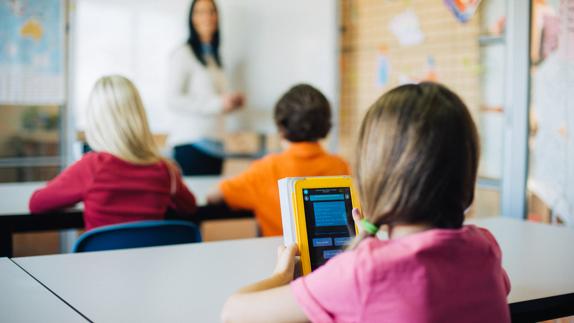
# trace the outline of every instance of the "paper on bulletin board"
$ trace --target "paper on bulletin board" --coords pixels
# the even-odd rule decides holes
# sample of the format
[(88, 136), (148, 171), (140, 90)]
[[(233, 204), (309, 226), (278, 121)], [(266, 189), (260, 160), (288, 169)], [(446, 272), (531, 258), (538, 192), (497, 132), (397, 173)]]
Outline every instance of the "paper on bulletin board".
[(416, 84), (422, 82), (438, 82), (440, 81), (438, 73), (437, 64), (435, 59), (433, 55), (427, 55), (426, 62), (422, 69), (418, 67), (413, 71), (413, 66), (409, 67), (398, 75), (399, 84), (403, 85), (406, 84)]
[(65, 25), (64, 4), (63, 0), (13, 0), (9, 1), (0, 1), (0, 104), (28, 104), (59, 105), (65, 101), (65, 71), (64, 67), (65, 41)]
[(454, 15), (460, 22), (465, 23), (469, 21), (472, 17), (476, 11), (481, 1), (482, 0), (444, 0), (445, 5), (447, 6)]
[(390, 65), (386, 47), (382, 46), (379, 51), (377, 58), (377, 87), (382, 88), (389, 84)]
[(422, 43), (424, 39), (424, 35), (421, 30), (419, 20), (415, 12), (409, 9), (398, 15), (393, 18), (389, 23), (389, 29), (397, 39), (402, 46), (412, 46), (417, 45)]
[(533, 65), (539, 65), (554, 52), (560, 47), (560, 39), (561, 19), (558, 15), (553, 7), (546, 3), (536, 1), (534, 4), (533, 11), (533, 26), (531, 34), (531, 60)]
[(560, 57), (570, 62), (570, 63), (574, 63), (574, 1), (560, 0), (560, 31), (561, 29), (559, 44), (560, 42)]
[(426, 69), (425, 74), (423, 78), (424, 81), (438, 82), (439, 80), (438, 76), (436, 60), (435, 59), (432, 55), (428, 55), (427, 58)]

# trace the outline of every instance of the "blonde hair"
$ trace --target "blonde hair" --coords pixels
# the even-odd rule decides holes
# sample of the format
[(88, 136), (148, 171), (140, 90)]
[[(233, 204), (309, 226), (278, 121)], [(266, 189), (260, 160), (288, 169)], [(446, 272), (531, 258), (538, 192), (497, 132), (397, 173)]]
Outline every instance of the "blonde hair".
[(91, 148), (96, 151), (105, 151), (121, 159), (138, 164), (148, 164), (158, 162), (161, 158), (148, 125), (147, 116), (137, 89), (129, 79), (118, 75), (101, 77), (96, 83), (90, 95), (87, 110), (86, 139)]
[[(362, 123), (357, 148), (358, 159), (353, 168), (365, 219), (377, 226), (403, 224), (425, 224), (439, 228), (461, 228), (464, 218), (464, 212), (473, 202), (479, 155), (479, 142), (476, 127), (466, 106), (458, 96), (443, 85), (428, 82), (419, 84), (400, 86), (390, 91), (377, 100), (369, 110)], [(355, 248), (370, 233), (362, 232), (349, 248)]]

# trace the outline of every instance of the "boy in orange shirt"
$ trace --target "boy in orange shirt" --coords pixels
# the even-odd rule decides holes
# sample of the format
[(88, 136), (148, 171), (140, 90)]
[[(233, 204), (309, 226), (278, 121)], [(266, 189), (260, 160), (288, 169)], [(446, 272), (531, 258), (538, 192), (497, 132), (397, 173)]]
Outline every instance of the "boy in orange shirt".
[(274, 118), (280, 134), (288, 143), (288, 147), (284, 152), (271, 154), (255, 162), (243, 173), (235, 177), (222, 181), (219, 186), (219, 190), (208, 196), (208, 203), (213, 204), (224, 202), (230, 207), (236, 209), (244, 209), (253, 211), (260, 227), (263, 236), (273, 236), (282, 235), (282, 223), (277, 180), (287, 177), (349, 175), (349, 166), (342, 158), (326, 153), (317, 141), (326, 137), (331, 127), (331, 114), (329, 102), (321, 92), (309, 85), (303, 84), (293, 87), (281, 97), (274, 109)]

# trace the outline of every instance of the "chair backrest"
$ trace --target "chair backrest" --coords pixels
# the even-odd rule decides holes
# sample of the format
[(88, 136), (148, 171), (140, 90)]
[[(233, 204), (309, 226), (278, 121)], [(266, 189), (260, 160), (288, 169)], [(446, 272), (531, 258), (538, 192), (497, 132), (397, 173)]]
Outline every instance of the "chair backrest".
[(191, 222), (176, 220), (152, 220), (148, 221), (140, 221), (100, 227), (86, 232), (79, 237), (73, 248), (73, 252), (83, 252), (156, 246), (168, 245), (186, 243), (201, 242), (201, 235), (197, 226)]

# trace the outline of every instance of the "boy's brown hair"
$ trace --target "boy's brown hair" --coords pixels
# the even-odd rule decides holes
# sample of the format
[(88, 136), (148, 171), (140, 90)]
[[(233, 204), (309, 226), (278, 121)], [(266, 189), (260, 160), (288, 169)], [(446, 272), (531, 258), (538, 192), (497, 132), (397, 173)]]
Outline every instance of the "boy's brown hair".
[[(402, 224), (425, 224), (438, 228), (461, 228), (464, 218), (464, 212), (473, 202), (479, 155), (479, 142), (476, 127), (466, 106), (458, 96), (443, 85), (427, 82), (419, 84), (403, 85), (392, 90), (385, 94), (372, 105), (364, 119), (360, 132), (356, 155), (358, 159), (354, 166), (354, 173), (365, 218), (376, 226)], [(362, 233), (352, 246), (354, 247), (369, 234)]]
[(291, 142), (300, 142), (317, 141), (326, 137), (331, 127), (331, 114), (330, 105), (327, 99), (318, 89), (306, 84), (300, 84), (293, 87), (282, 96), (277, 103), (274, 110), (274, 119), (276, 124), (284, 138)]

